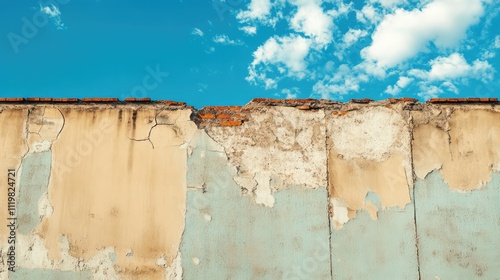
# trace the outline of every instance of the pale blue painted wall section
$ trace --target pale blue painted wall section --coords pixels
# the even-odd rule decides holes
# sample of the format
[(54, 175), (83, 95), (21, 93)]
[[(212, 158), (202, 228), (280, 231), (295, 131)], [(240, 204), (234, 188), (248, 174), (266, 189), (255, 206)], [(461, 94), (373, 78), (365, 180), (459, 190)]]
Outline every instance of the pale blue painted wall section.
[(193, 151), (189, 159), (188, 178), (188, 186), (199, 186), (204, 184), (204, 190), (189, 190), (187, 198), (187, 211), (186, 224), (181, 246), (183, 279), (330, 279), (329, 229), (326, 188), (307, 190), (293, 187), (274, 193), (276, 202), (273, 208), (257, 205), (251, 197), (242, 195), (240, 188), (233, 179), (236, 174), (236, 168), (230, 166), (222, 149), (204, 133), (199, 133), (196, 142), (197, 147)]
[[(333, 279), (395, 279), (418, 279), (418, 264), (415, 240), (414, 208), (412, 202), (403, 209), (395, 208), (386, 209), (378, 212), (378, 220), (373, 220), (365, 209), (357, 212), (357, 217), (351, 220), (340, 228), (334, 228), (332, 222), (332, 255)], [(381, 210), (378, 196), (370, 192), (365, 200), (375, 205)]]
[(52, 157), (50, 151), (45, 151), (47, 152), (36, 153), (28, 155), (22, 160), (22, 169), (19, 184), (19, 193), (17, 205), (18, 233), (27, 234), (31, 233), (32, 229), (40, 223), (41, 219), (38, 210), (38, 203), (43, 194), (47, 192), (50, 174), (51, 162)]
[(492, 181), (482, 189), (463, 193), (450, 190), (438, 171), (434, 171), (423, 180), (417, 180), (415, 189), (417, 216), (417, 226), (421, 275), (423, 279), (500, 279), (500, 174), (492, 174)]

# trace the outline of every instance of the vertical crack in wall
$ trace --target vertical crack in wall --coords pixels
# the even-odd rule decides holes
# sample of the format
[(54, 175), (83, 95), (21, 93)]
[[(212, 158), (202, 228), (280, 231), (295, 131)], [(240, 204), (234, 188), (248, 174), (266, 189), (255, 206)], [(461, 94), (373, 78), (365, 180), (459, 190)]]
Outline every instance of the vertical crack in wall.
[(419, 280), (421, 279), (420, 265), (419, 244), (419, 239), (417, 227), (417, 208), (415, 192), (415, 187), (416, 189), (415, 182), (417, 177), (415, 171), (414, 167), (413, 154), (413, 143), (414, 139), (413, 135), (414, 127), (414, 121), (411, 112), (409, 114), (409, 128), (411, 136), (410, 137), (410, 161), (412, 173), (412, 181), (414, 182), (411, 192), (412, 190), (413, 204), (413, 214), (415, 233), (415, 245), (416, 251), (417, 267)]
[[(329, 246), (330, 268), (330, 275), (332, 280), (333, 280), (333, 269), (332, 246), (332, 237), (331, 210), (331, 206), (330, 201), (331, 197), (329, 185), (330, 180), (329, 175), (329, 149), (329, 142), (330, 138), (329, 137), (329, 132), (330, 134), (328, 127), (329, 127), (325, 122), (325, 141), (326, 163), (326, 181), (327, 207), (328, 229), (329, 235), (328, 240), (329, 238)], [(324, 109), (323, 111), (326, 117), (327, 112)]]

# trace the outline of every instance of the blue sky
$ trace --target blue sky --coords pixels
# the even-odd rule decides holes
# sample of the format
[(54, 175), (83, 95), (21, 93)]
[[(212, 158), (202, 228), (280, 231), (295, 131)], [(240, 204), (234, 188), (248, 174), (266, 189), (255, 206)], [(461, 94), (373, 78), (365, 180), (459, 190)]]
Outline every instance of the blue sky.
[(0, 28), (0, 97), (144, 97), (185, 101), (196, 107), (207, 105), (241, 105), (256, 97), (289, 98), (322, 98), (346, 101), (355, 98), (385, 99), (391, 97), (412, 97), (424, 100), (433, 97), (497, 97), (500, 91), (500, 2), (491, 0), (370, 0), (362, 1), (318, 0), (223, 0), (138, 1), (96, 0), (92, 1), (62, 0), (31, 1), (3, 0)]

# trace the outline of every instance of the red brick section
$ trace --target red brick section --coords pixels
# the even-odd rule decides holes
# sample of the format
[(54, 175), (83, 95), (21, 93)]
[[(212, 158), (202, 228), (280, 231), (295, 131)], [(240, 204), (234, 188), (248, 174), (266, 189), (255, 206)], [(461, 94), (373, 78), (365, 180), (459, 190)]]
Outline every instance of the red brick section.
[(353, 103), (356, 103), (367, 104), (373, 101), (372, 99), (364, 98), (362, 99), (351, 99), (352, 104)]
[(435, 104), (446, 103), (496, 103), (498, 102), (498, 98), (433, 98), (428, 101), (427, 102)]
[(151, 98), (125, 98), (125, 101), (128, 102), (150, 102), (151, 100)]
[(106, 102), (117, 102), (119, 101), (118, 98), (82, 98), (82, 101), (85, 102), (101, 103)]
[(0, 102), (20, 102), (24, 101), (24, 98), (0, 98)]
[(77, 99), (79, 98), (52, 98), (52, 102), (61, 103), (72, 103), (80, 101)]
[(417, 103), (418, 101), (417, 99), (411, 98), (389, 98), (389, 101), (392, 103), (406, 102), (413, 103)]
[(248, 120), (247, 114), (249, 113), (249, 110), (244, 108), (240, 106), (207, 106), (197, 111), (197, 112), (194, 118), (197, 122), (202, 127), (209, 125), (214, 126), (239, 126)]

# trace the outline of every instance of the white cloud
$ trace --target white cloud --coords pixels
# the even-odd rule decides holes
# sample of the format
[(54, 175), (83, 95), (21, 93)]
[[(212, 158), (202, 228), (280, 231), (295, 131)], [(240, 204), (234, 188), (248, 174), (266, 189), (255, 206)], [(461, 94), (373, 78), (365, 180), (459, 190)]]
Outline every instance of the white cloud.
[(384, 7), (387, 8), (392, 8), (398, 6), (402, 5), (400, 4), (404, 4), (408, 1), (404, 0), (371, 0), (372, 3), (378, 2), (379, 3)]
[(61, 19), (61, 13), (59, 9), (55, 5), (51, 4), (51, 5), (44, 6), (40, 5), (40, 11), (48, 16), (54, 23), (56, 27), (56, 28), (61, 30), (66, 28), (64, 24)]
[(346, 46), (347, 47), (348, 47), (357, 42), (359, 39), (368, 35), (367, 31), (356, 29), (349, 29), (348, 32), (345, 33), (343, 37), (343, 41)]
[(447, 57), (438, 57), (430, 62), (431, 68), (429, 71), (425, 71), (417, 69), (410, 70), (409, 74), (418, 78), (431, 81), (441, 81), (452, 80), (460, 78), (474, 78), (487, 81), (493, 78), (494, 69), (487, 61), (475, 60), (472, 65), (468, 63), (462, 55), (458, 53), (454, 53)]
[(237, 15), (237, 20), (238, 18), (241, 22), (245, 22), (254, 20), (258, 20), (262, 21), (266, 19), (270, 14), (271, 9), (272, 5), (270, 0), (251, 0), (250, 4), (248, 6), (248, 10), (244, 11), (240, 11)]
[(442, 89), (434, 85), (432, 85), (430, 86), (424, 83), (423, 82), (420, 87), (421, 92), (417, 94), (421, 97), (426, 100), (428, 100), (432, 98), (438, 97), (438, 95), (444, 92)]
[(294, 3), (297, 7), (297, 11), (290, 21), (290, 25), (293, 30), (297, 32), (300, 32), (313, 39), (314, 43), (318, 44), (318, 48), (322, 48), (329, 44), (333, 39), (332, 33), (333, 23), (333, 18), (324, 12), (320, 5), (321, 1), (319, 3), (316, 1), (305, 1), (295, 0)]
[(421, 10), (417, 9), (410, 11), (398, 9), (392, 14), (386, 15), (377, 27), (372, 37), (373, 43), (362, 51), (363, 58), (374, 61), (382, 67), (393, 67), (415, 56), (426, 49), (429, 42), (433, 42), (438, 48), (447, 48), (456, 47), (461, 40), (465, 38), (467, 29), (472, 25), (478, 22), (484, 11), (482, 0), (435, 0), (425, 5)]
[(190, 33), (193, 35), (194, 35), (198, 36), (203, 37), (204, 35), (203, 31), (198, 28), (193, 28), (192, 32)]
[(494, 46), (496, 48), (500, 48), (500, 35), (498, 35), (495, 37)]
[(313, 87), (314, 95), (319, 95), (325, 99), (342, 99), (344, 95), (346, 95), (351, 92), (355, 92), (359, 91), (360, 87), (360, 83), (368, 81), (368, 77), (363, 74), (358, 74), (350, 69), (348, 65), (344, 64), (340, 65), (336, 72), (333, 76), (328, 76), (324, 79), (316, 83)]
[(413, 79), (408, 77), (402, 76), (400, 76), (398, 80), (394, 86), (388, 86), (385, 92), (392, 95), (396, 95), (400, 93), (403, 88), (404, 88), (413, 81)]
[(238, 28), (246, 33), (246, 34), (251, 35), (255, 35), (257, 31), (257, 28), (254, 26), (245, 26)]
[(242, 41), (238, 40), (234, 40), (230, 39), (227, 35), (223, 34), (221, 35), (217, 35), (213, 38), (213, 42), (218, 43), (224, 45), (244, 45), (244, 43)]
[(382, 19), (382, 15), (380, 11), (376, 11), (378, 10), (372, 5), (370, 4), (366, 4), (361, 10), (362, 11), (356, 11), (356, 19), (360, 22), (365, 24), (369, 23), (374, 24), (378, 22)]
[(311, 46), (311, 40), (298, 35), (291, 35), (282, 37), (275, 36), (267, 40), (263, 45), (259, 46), (253, 54), (254, 59), (248, 69), (249, 71), (249, 75), (246, 80), (253, 83), (262, 82), (266, 83), (266, 88), (274, 88), (276, 85), (276, 80), (272, 80), (275, 82), (268, 81), (267, 72), (272, 72), (271, 66), (274, 65), (281, 74), (299, 79), (301, 79), (305, 77), (307, 70), (307, 64), (305, 60), (306, 57), (309, 53)]
[(292, 88), (288, 89), (282, 89), (281, 93), (283, 96), (284, 94), (286, 99), (293, 99), (297, 98), (298, 94), (300, 94), (300, 92), (299, 88), (295, 87)]

